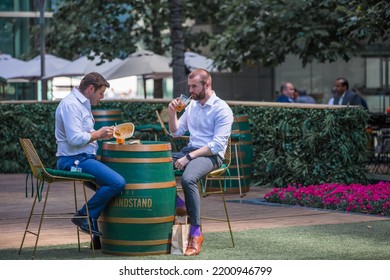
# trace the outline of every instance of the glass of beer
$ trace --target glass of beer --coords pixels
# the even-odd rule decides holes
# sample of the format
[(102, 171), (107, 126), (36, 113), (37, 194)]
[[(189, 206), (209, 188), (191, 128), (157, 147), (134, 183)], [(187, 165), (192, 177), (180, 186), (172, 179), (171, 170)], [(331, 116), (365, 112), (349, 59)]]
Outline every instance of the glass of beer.
[(176, 107), (177, 112), (181, 112), (190, 102), (192, 100), (191, 97), (187, 97), (186, 95), (182, 94), (181, 93), (180, 99), (179, 97), (178, 103)]

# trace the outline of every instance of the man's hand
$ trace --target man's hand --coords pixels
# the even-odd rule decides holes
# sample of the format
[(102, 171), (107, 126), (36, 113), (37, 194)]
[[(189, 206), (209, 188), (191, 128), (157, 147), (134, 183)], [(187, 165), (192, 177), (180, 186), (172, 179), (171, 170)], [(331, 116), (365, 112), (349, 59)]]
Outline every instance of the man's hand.
[(185, 166), (189, 163), (189, 161), (186, 157), (185, 155), (184, 157), (183, 157), (179, 159), (175, 162), (175, 168), (179, 170), (184, 170)]
[(113, 136), (115, 128), (114, 126), (104, 126), (100, 128), (98, 128), (100, 129), (91, 133), (91, 138), (93, 138), (95, 140), (99, 140), (99, 139), (103, 140), (107, 140), (112, 138), (115, 136)]

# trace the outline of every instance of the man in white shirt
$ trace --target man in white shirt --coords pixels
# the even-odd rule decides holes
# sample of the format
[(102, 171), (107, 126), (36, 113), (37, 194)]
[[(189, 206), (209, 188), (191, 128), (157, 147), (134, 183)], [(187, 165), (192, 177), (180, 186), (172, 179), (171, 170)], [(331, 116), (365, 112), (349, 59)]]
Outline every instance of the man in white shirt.
[(197, 185), (197, 182), (204, 176), (221, 165), (231, 132), (233, 120), (233, 115), (232, 111), (225, 101), (217, 97), (215, 93), (212, 89), (212, 82), (210, 73), (203, 69), (197, 69), (189, 74), (188, 78), (189, 92), (193, 100), (186, 108), (179, 120), (177, 117), (177, 110), (178, 98), (171, 101), (168, 106), (169, 120), (169, 128), (173, 137), (181, 137), (185, 132), (189, 131), (190, 135), (189, 144), (180, 151), (173, 153), (175, 169), (184, 170), (181, 181), (185, 197), (185, 203), (178, 196), (177, 203), (177, 214), (183, 214), (186, 210), (190, 218), (190, 240), (185, 255), (190, 256), (199, 254), (204, 238), (200, 228), (200, 197)]
[[(105, 126), (96, 131), (94, 128), (94, 119), (91, 110), (91, 105), (97, 105), (100, 100), (104, 98), (104, 92), (110, 85), (99, 73), (93, 72), (86, 75), (82, 80), (78, 88), (73, 88), (70, 94), (61, 101), (56, 110), (55, 134), (57, 145), (57, 169), (70, 171), (76, 165), (81, 171), (95, 176), (95, 183), (99, 186), (94, 194), (87, 203), (89, 212), (92, 221), (92, 232), (95, 238), (101, 235), (97, 227), (97, 220), (103, 210), (110, 200), (121, 192), (125, 185), (125, 179), (119, 174), (100, 161), (96, 160), (96, 152), (98, 148), (97, 140), (101, 139), (103, 140), (113, 138), (114, 127)], [(87, 219), (76, 218), (71, 220), (83, 231), (89, 234), (89, 228)], [(74, 216), (82, 216), (86, 215), (86, 206), (84, 205)]]

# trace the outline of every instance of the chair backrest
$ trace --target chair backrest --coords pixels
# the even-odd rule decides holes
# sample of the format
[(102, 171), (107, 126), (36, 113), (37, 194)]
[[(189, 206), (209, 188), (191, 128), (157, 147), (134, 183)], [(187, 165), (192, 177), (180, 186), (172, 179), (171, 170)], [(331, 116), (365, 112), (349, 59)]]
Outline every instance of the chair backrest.
[(25, 155), (29, 163), (32, 172), (34, 177), (39, 178), (44, 170), (45, 170), (44, 166), (32, 143), (30, 139), (20, 138), (19, 139)]
[(227, 169), (230, 166), (231, 162), (231, 137), (229, 137), (228, 140), (227, 146), (224, 156), (223, 164), (227, 165)]
[(160, 114), (160, 113), (157, 109), (156, 112), (157, 118), (165, 135), (167, 136), (171, 135), (170, 134), (166, 127), (162, 117)]

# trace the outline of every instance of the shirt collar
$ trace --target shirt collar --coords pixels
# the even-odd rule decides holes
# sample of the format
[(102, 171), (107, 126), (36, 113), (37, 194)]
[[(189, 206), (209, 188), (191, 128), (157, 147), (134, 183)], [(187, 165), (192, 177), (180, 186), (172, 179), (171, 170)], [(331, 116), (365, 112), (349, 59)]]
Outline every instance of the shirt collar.
[(88, 108), (92, 108), (91, 107), (89, 99), (84, 96), (78, 89), (79, 88), (74, 87), (72, 90), (72, 92), (80, 102), (81, 103)]
[(198, 103), (201, 107), (209, 106), (212, 107), (215, 102), (216, 102), (218, 98), (215, 93), (216, 92), (212, 91), (212, 94), (205, 104), (204, 106), (201, 105), (199, 100)]

